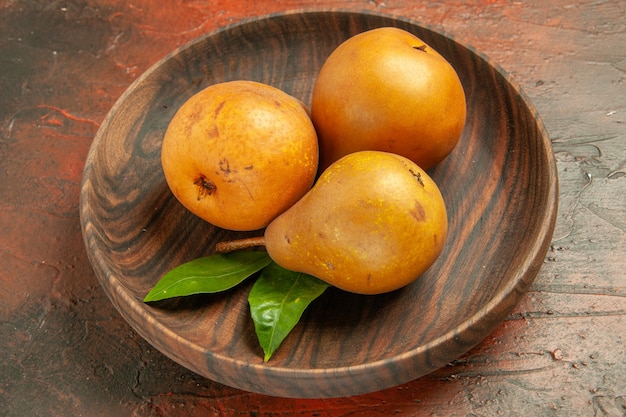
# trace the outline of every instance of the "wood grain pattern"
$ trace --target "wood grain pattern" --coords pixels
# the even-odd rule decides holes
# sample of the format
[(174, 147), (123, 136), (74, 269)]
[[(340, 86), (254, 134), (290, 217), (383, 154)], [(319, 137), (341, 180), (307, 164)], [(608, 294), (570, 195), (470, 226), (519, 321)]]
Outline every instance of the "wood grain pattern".
[[(452, 361), (483, 339), (512, 309), (531, 284), (546, 254), (556, 219), (558, 187), (556, 169), (549, 140), (540, 119), (519, 88), (500, 70), (477, 52), (415, 22), (381, 15), (330, 11), (305, 13), (290, 12), (242, 23), (211, 33), (173, 52), (141, 76), (118, 101), (99, 129), (87, 159), (81, 193), (81, 223), (90, 260), (107, 295), (126, 320), (157, 349), (195, 372), (228, 385), (250, 391), (286, 397), (337, 397), (375, 391), (417, 378)], [(468, 99), (468, 122), (459, 146), (449, 158), (431, 171), (447, 203), (451, 228), (444, 253), (430, 270), (411, 286), (385, 296), (365, 297), (332, 290), (314, 303), (269, 364), (263, 363), (247, 308), (247, 284), (225, 294), (180, 300), (153, 307), (140, 301), (163, 273), (182, 262), (210, 253), (216, 242), (242, 235), (217, 229), (186, 212), (168, 191), (159, 165), (160, 139), (175, 111), (186, 99), (207, 85), (231, 79), (248, 79), (269, 83), (309, 103), (313, 79), (327, 55), (343, 40), (363, 30), (381, 26), (395, 26), (410, 30), (445, 56), (458, 71)]]

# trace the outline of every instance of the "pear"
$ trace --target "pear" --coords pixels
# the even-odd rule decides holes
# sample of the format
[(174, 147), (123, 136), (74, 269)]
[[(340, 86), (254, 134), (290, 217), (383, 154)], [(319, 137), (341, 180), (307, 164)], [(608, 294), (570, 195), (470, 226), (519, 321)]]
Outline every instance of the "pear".
[(448, 226), (445, 204), (439, 189), (429, 175), (412, 161), (399, 155), (380, 151), (360, 151), (345, 156), (332, 164), (323, 172), (314, 186), (296, 203), (273, 220), (264, 231), (264, 243), (269, 256), (278, 264), (287, 269), (312, 275), (340, 289), (361, 294), (378, 294), (392, 291), (408, 285), (424, 273), (440, 255), (444, 246)]

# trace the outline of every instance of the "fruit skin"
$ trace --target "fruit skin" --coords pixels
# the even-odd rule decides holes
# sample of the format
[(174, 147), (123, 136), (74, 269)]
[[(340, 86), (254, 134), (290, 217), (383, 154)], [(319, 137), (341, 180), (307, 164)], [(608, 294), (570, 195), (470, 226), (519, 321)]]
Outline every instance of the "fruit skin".
[(397, 28), (383, 27), (358, 34), (338, 46), (325, 61), (318, 75), (312, 95), (311, 114), (320, 142), (320, 168), (323, 169), (342, 156), (360, 150), (378, 150), (396, 153), (411, 159), (426, 171), (441, 161), (453, 150), (460, 139), (466, 119), (466, 100), (462, 85), (453, 67), (433, 49), (411, 33)]
[(428, 269), (443, 249), (447, 233), (447, 216), (444, 201), (436, 184), (425, 172), (411, 161), (399, 155), (377, 151), (361, 151), (345, 156), (325, 170), (311, 190), (298, 202), (270, 223), (265, 232), (265, 245), (270, 257), (284, 268), (313, 275), (343, 290), (363, 294), (379, 294), (400, 288), (415, 280)]
[(302, 197), (312, 186), (317, 172), (318, 158), (318, 145), (317, 136), (309, 116), (299, 100), (272, 86), (252, 81), (237, 80), (210, 86), (191, 97), (178, 111), (170, 123), (163, 140), (161, 159), (166, 180), (175, 197), (189, 210), (205, 220), (221, 228), (240, 231), (260, 229)]

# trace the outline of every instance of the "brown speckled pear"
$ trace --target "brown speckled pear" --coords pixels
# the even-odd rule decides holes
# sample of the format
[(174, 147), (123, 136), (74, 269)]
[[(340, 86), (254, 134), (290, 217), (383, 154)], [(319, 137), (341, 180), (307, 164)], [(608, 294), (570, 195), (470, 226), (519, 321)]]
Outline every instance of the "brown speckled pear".
[(302, 102), (279, 89), (263, 83), (244, 80), (236, 80), (212, 85), (200, 91), (184, 103), (170, 123), (162, 143), (161, 161), (166, 180), (175, 197), (190, 211), (212, 224), (222, 228), (240, 231), (260, 229), (293, 204), (310, 189), (316, 176), (318, 160), (318, 144), (316, 132)]
[(442, 251), (447, 233), (447, 218), (445, 205), (437, 185), (422, 169), (408, 159), (398, 155), (379, 151), (361, 151), (345, 156), (326, 169), (313, 188), (293, 206), (270, 223), (265, 233), (265, 242), (268, 253), (276, 263), (288, 269), (313, 275), (343, 290), (363, 294), (380, 294), (401, 288), (412, 282), (425, 272)]

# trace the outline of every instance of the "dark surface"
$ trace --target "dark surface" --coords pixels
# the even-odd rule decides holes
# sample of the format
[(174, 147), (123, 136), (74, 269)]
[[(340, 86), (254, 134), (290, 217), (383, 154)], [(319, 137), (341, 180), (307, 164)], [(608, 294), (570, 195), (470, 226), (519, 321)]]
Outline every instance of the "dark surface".
[[(526, 2), (474, 1), (430, 6), (426, 3), (353, 1), (323, 2), (292, 1), (230, 2), (118, 2), (105, 0), (88, 2), (5, 1), (0, 4), (0, 187), (0, 416), (29, 416), (130, 415), (134, 416), (293, 415), (404, 415), (495, 416), (499, 415), (624, 416), (626, 399), (624, 254), (626, 245), (626, 148), (624, 144), (626, 44), (622, 2)], [(115, 310), (98, 283), (85, 254), (79, 226), (78, 199), (83, 166), (91, 141), (111, 106), (136, 77), (171, 50), (204, 33), (251, 16), (313, 5), (375, 10), (413, 18), (435, 26), (476, 47), (512, 74), (539, 110), (553, 141), (561, 187), (559, 213), (551, 248), (529, 293), (501, 325), (468, 354), (427, 376), (380, 393), (329, 400), (281, 400), (232, 389), (202, 378), (166, 358), (136, 334)]]

